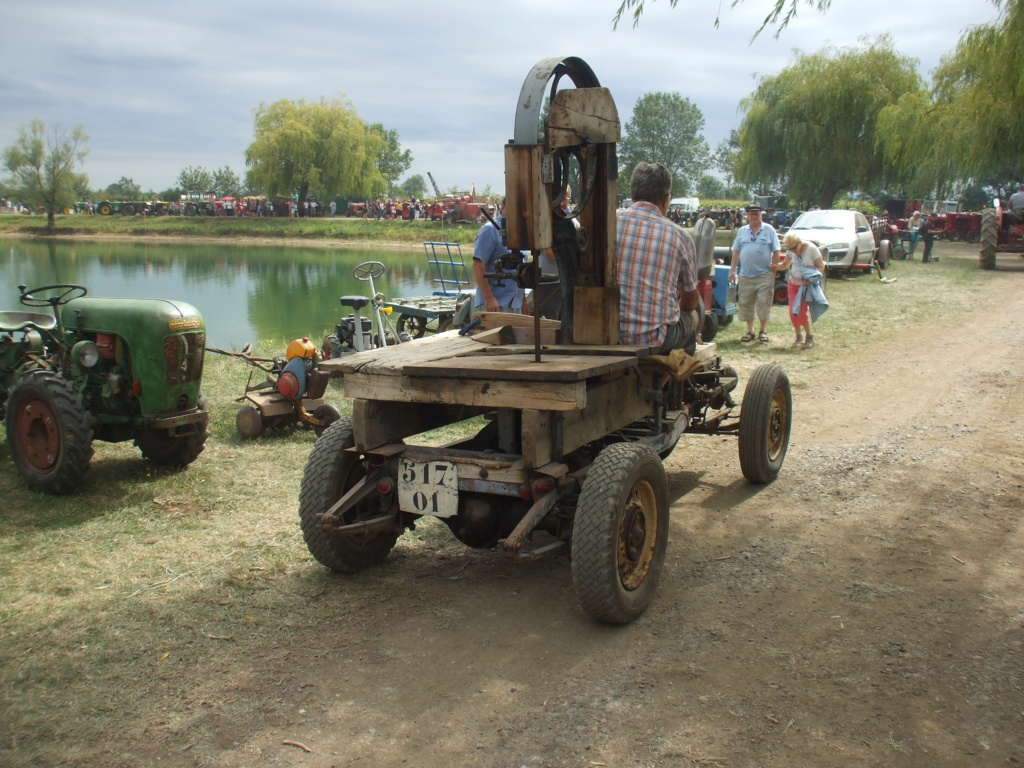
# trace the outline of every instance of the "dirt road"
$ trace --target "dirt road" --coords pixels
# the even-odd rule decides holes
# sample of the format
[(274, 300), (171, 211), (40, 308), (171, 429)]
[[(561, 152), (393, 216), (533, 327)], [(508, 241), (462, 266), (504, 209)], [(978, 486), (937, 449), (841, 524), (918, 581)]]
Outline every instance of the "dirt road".
[(258, 701), (245, 717), (227, 716), (216, 701), (193, 702), (205, 734), (198, 739), (173, 729), (135, 747), (125, 765), (310, 766), (415, 766), (419, 768), (553, 766), (730, 766), (992, 766), (1024, 764), (1024, 409), (1020, 404), (1024, 369), (1024, 272), (1012, 270), (990, 284), (990, 311), (966, 312), (924, 335), (900, 337), (810, 369), (794, 382), (795, 423), (787, 463), (775, 484), (758, 488), (741, 479), (734, 439), (685, 438), (667, 463), (674, 503), (667, 565), (653, 607), (626, 628), (594, 624), (576, 605), (565, 557), (523, 564), (448, 543), (399, 547), (385, 566), (347, 579), (322, 571), (292, 599), (322, 612), (320, 628), (295, 634), (293, 642), (245, 646), (205, 670), (225, 699)]

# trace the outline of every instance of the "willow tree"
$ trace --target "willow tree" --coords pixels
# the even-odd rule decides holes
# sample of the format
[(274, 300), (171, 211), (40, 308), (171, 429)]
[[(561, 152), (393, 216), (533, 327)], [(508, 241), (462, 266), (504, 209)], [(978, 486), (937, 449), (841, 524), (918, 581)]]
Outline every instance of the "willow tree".
[(901, 97), (922, 92), (924, 86), (916, 70), (916, 61), (896, 53), (892, 39), (885, 35), (870, 45), (840, 49), (827, 47), (814, 54), (797, 53), (796, 61), (776, 75), (762, 77), (755, 92), (740, 103), (745, 115), (740, 127), (741, 152), (736, 167), (737, 180), (750, 184), (783, 184), (790, 198), (811, 200), (828, 209), (840, 193), (860, 189), (871, 189), (901, 183), (897, 169), (887, 165), (876, 135), (878, 115), (883, 108), (896, 103)]
[(55, 228), (55, 214), (74, 204), (77, 196), (88, 187), (87, 177), (77, 171), (88, 152), (85, 144), (89, 138), (80, 125), (69, 132), (57, 126), (49, 128), (40, 120), (36, 119), (27, 126), (19, 127), (17, 140), (3, 151), (4, 166), (10, 176), (10, 184), (31, 210), (41, 205), (47, 211), (47, 229), (52, 232)]
[(895, 108), (884, 110), (880, 120), (883, 143), (890, 161), (908, 168), (918, 168), (913, 185), (922, 190), (941, 189), (943, 181), (967, 182), (972, 179), (990, 180), (1003, 186), (1024, 180), (1024, 52), (1024, 0), (1010, 0), (999, 4), (1001, 14), (995, 23), (971, 28), (961, 38), (954, 52), (944, 57), (934, 75), (934, 87), (931, 95), (908, 97)]
[(263, 102), (254, 112), (254, 139), (245, 152), (249, 185), (273, 196), (296, 196), (305, 201), (311, 193), (321, 199), (368, 196), (384, 192), (386, 184), (377, 166), (377, 160), (384, 146), (384, 138), (364, 123), (347, 100), (340, 96), (328, 101), (322, 99), (318, 102), (280, 100), (268, 105)]
[[(781, 32), (797, 15), (800, 4), (815, 8), (821, 12), (825, 12), (831, 6), (831, 0), (774, 0), (760, 26), (753, 36), (755, 38), (768, 26), (777, 26), (775, 37), (777, 38)], [(638, 25), (645, 6), (648, 0), (621, 0), (619, 7), (613, 18), (613, 29), (617, 27), (623, 16), (627, 13), (632, 16), (634, 28)], [(732, 0), (730, 8), (737, 7), (743, 0)], [(675, 8), (679, 0), (669, 0), (671, 8)], [(713, 25), (717, 28), (720, 22), (717, 16)]]
[(620, 170), (619, 181), (626, 186), (622, 190), (628, 192), (628, 184), (633, 169), (639, 161), (659, 162), (667, 167), (673, 178), (673, 195), (685, 195), (694, 189), (709, 164), (710, 149), (701, 134), (705, 121), (701, 110), (688, 99), (677, 93), (651, 92), (643, 95), (636, 102), (631, 118), (626, 124), (618, 150)]

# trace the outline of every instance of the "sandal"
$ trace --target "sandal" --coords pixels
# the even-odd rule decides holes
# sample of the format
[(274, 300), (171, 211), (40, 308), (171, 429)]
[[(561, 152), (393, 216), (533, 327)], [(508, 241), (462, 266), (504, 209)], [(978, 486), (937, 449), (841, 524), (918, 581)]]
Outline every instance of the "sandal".
[(769, 338), (766, 332), (763, 331), (759, 333), (758, 339), (760, 343), (769, 343)]
[(804, 349), (805, 348), (809, 349), (814, 347), (814, 342), (813, 338), (809, 338), (804, 345)]
[(741, 336), (740, 341), (745, 343), (747, 342), (751, 342), (755, 339), (755, 335), (753, 332), (749, 332)]

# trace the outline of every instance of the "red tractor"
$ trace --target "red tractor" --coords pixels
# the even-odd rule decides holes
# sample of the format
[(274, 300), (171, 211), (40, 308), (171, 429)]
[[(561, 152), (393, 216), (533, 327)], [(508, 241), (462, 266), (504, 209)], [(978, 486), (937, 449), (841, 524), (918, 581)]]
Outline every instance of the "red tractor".
[(980, 234), (980, 268), (985, 269), (996, 269), (996, 253), (1015, 253), (1024, 255), (1024, 216), (1018, 216), (1018, 212), (1004, 211), (997, 199), (994, 208), (986, 209), (982, 212)]

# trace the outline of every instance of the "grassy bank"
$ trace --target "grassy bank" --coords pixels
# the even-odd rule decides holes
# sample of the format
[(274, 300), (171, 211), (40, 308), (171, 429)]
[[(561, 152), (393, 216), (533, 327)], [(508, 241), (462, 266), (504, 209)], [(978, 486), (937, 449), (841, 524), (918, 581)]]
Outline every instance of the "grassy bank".
[[(375, 221), (340, 217), (311, 219), (188, 217), (168, 217), (57, 215), (55, 237), (125, 237), (253, 239), (312, 242), (349, 242), (362, 245), (394, 243), (418, 245), (431, 240), (471, 244), (480, 225), (475, 223), (448, 224), (428, 221)], [(0, 235), (31, 237), (48, 236), (45, 217), (33, 216), (3, 215), (0, 219)]]
[[(5, 694), (0, 705), (0, 765), (137, 765), (151, 744), (173, 737), (187, 742), (197, 765), (214, 764), (205, 751), (222, 723), (246, 721), (255, 712), (277, 715), (286, 704), (264, 695), (232, 672), (244, 661), (258, 670), (265, 649), (281, 648), (345, 610), (356, 616), (360, 607), (401, 590), (402, 568), (394, 565), (343, 578), (332, 575), (310, 558), (299, 533), (296, 508), (303, 467), (314, 440), (312, 432), (296, 431), (244, 442), (237, 434), (233, 418), (250, 369), (237, 359), (210, 354), (204, 370), (204, 386), (211, 405), (211, 437), (195, 465), (179, 473), (152, 466), (129, 444), (95, 444), (96, 456), (80, 494), (58, 499), (28, 492), (14, 472), (6, 441), (0, 442), (0, 493), (6, 501), (0, 519), (0, 681)], [(789, 349), (790, 327), (783, 308), (773, 310), (770, 345), (740, 345), (738, 324), (722, 329), (717, 341), (725, 359), (745, 377), (759, 362), (781, 362), (793, 381), (796, 414), (811, 369), (853, 357), (867, 345), (884, 345), (901, 334), (930, 333), (978, 302), (995, 274), (978, 271), (971, 246), (939, 244), (940, 265), (896, 261), (888, 271), (898, 282), (884, 286), (868, 275), (829, 282), (830, 309), (815, 330), (819, 345), (813, 350)], [(449, 554), (463, 552), (440, 523), (427, 522), (402, 538), (391, 557), (399, 563), (426, 547)], [(349, 404), (336, 382), (327, 397), (347, 412)], [(281, 354), (285, 339), (258, 348), (259, 355)], [(964, 258), (947, 258), (957, 248)]]

